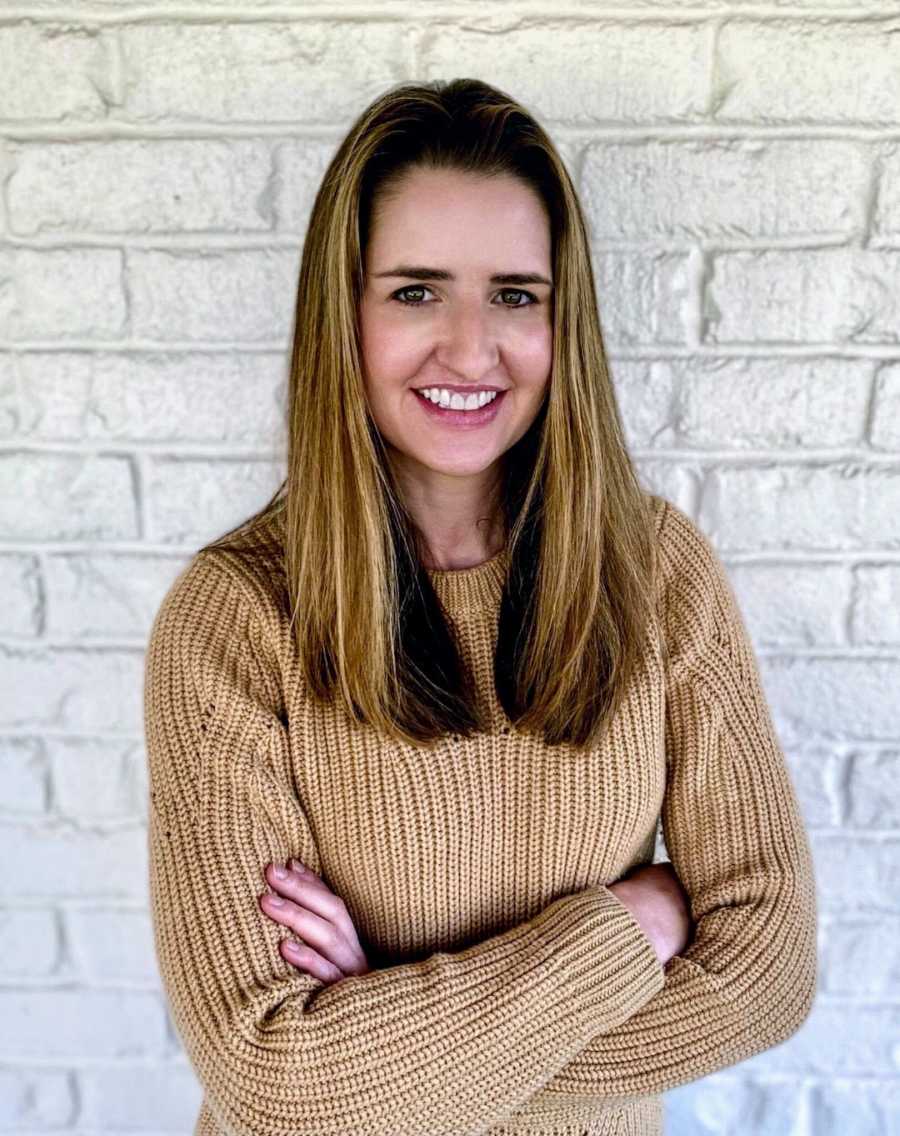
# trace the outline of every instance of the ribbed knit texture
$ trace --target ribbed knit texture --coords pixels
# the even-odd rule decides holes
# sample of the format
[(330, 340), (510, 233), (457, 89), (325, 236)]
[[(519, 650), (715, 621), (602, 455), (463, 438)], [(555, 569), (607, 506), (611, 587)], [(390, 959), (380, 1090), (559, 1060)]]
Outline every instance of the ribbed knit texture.
[[(655, 635), (605, 742), (584, 753), (517, 734), (495, 697), (491, 667), (507, 551), (471, 569), (429, 573), (454, 624), (491, 728), (467, 741), (448, 736), (431, 750), (390, 742), (334, 707), (314, 704), (305, 689), (290, 635), (279, 520), (258, 524), (233, 539), (233, 551), (200, 551), (171, 586), (154, 621), (145, 663), (145, 718), (150, 794), (148, 837), (151, 905), (158, 962), (173, 1020), (205, 1093), (195, 1136), (439, 1136), (523, 1132), (570, 1136), (661, 1136), (663, 1092), (779, 1044), (797, 1029), (810, 1011), (816, 984), (816, 900), (811, 856), (793, 788), (762, 691), (756, 660), (723, 568), (702, 531), (678, 507), (652, 496), (664, 569), (657, 601), (669, 654), (666, 666)], [(290, 966), (277, 948), (292, 933), (259, 910), (266, 864), (292, 856), (304, 862), (343, 898), (375, 969), (328, 985)], [(659, 815), (670, 859), (690, 898), (695, 928), (690, 944), (663, 968), (640, 924), (607, 886), (637, 865), (652, 862)]]

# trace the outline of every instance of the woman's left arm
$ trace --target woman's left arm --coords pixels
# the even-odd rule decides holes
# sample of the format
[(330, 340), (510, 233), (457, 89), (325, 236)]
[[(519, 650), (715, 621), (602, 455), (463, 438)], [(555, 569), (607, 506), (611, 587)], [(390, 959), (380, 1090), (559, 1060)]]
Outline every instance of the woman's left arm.
[(766, 703), (751, 642), (723, 567), (707, 537), (684, 512), (668, 502), (659, 537), (664, 569), (660, 612), (669, 653), (666, 687), (666, 742), (667, 782), (662, 814), (664, 840), (673, 866), (688, 895), (695, 928), (691, 943), (665, 965), (665, 986), (622, 1024), (596, 1036), (531, 1099), (523, 1111), (539, 1114), (597, 1097), (597, 1104), (665, 1091), (742, 1061), (787, 1039), (804, 1023), (813, 1005), (817, 978), (817, 900), (811, 853), (794, 789)]

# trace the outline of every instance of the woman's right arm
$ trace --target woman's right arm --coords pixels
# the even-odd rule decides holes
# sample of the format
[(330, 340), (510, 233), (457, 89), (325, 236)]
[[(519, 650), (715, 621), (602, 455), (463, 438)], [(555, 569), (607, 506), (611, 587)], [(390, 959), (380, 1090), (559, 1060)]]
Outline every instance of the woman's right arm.
[(315, 1136), (351, 1132), (358, 1136), (435, 1136), (439, 1133), (485, 1131), (518, 1110), (595, 1036), (627, 1020), (663, 988), (664, 971), (646, 935), (628, 908), (603, 885), (557, 899), (527, 921), (456, 953), (437, 951), (425, 959), (347, 977), (329, 986), (289, 965), (278, 949), (286, 930), (267, 918), (259, 908), (266, 864), (295, 856), (318, 872), (321, 863), (307, 818), (284, 771), (291, 768), (290, 737), (281, 717), (280, 675), (266, 636), (267, 615), (234, 566), (208, 551), (198, 554), (167, 594), (153, 624), (146, 660), (144, 697), (150, 800), (148, 841), (152, 914), (158, 963), (174, 1022), (217, 1121), (236, 1136), (266, 1136), (287, 1132)]

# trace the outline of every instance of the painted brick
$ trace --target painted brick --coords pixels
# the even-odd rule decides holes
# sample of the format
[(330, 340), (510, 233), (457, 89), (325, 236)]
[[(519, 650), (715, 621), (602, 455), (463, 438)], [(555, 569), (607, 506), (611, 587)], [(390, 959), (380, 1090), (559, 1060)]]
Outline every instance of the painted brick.
[(719, 238), (743, 240), (854, 234), (865, 228), (865, 197), (871, 177), (872, 155), (863, 144), (834, 139), (760, 139), (643, 140), (625, 143), (596, 143), (587, 147), (580, 182), (581, 195), (595, 239), (616, 240)]
[(405, 40), (408, 33), (401, 21), (340, 20), (331, 18), (275, 22), (208, 23), (199, 21), (146, 22), (127, 25), (120, 32), (127, 94), (122, 112), (129, 120), (154, 123), (163, 120), (198, 120), (223, 123), (294, 122), (328, 123), (357, 114), (376, 92), (397, 81), (407, 60)]
[(900, 344), (900, 250), (880, 251), (850, 248), (738, 251), (716, 255), (706, 295), (706, 341), (719, 344), (785, 342), (793, 344), (819, 344), (833, 342), (851, 344)]
[[(519, 13), (498, 11), (482, 19), (439, 23), (427, 30), (421, 49), (423, 78), (443, 78), (460, 72), (460, 59), (465, 59), (464, 74), (481, 77), (504, 90), (510, 90), (541, 118), (582, 125), (614, 122), (683, 121), (704, 113), (709, 101), (710, 37), (702, 22), (643, 22), (633, 25), (610, 19), (523, 19)], [(565, 75), (565, 82), (546, 82), (547, 74)]]
[(165, 593), (179, 571), (186, 567), (190, 557), (185, 553), (174, 557), (119, 552), (114, 554), (64, 553), (48, 554), (45, 561), (48, 599), (48, 632), (56, 638), (86, 641), (93, 639), (133, 640), (142, 644)]
[(9, 247), (0, 250), (0, 279), (4, 287), (4, 302), (0, 304), (0, 338), (14, 340), (44, 339), (50, 342), (74, 338), (109, 340), (121, 338), (125, 329), (125, 300), (123, 286), (123, 256), (119, 249), (77, 246), (72, 248), (43, 248)]
[(789, 19), (726, 21), (717, 40), (715, 118), (721, 122), (753, 122), (758, 124), (790, 122), (893, 124), (897, 122), (897, 108), (900, 103), (900, 69), (897, 65), (896, 35), (900, 26), (895, 14), (884, 19), (844, 20), (839, 18), (815, 20)]
[(271, 497), (284, 477), (284, 469), (274, 463), (247, 460), (215, 461), (185, 459), (171, 460), (160, 459), (150, 464), (146, 483), (148, 522), (153, 539), (170, 545), (184, 545), (194, 548), (219, 535), (242, 520)]
[(92, 454), (8, 451), (0, 454), (0, 483), (2, 487), (2, 538), (22, 541), (75, 540), (130, 540), (138, 537), (138, 521), (133, 490), (131, 461), (126, 457)]
[(0, 1016), (6, 1027), (0, 1034), (0, 1058), (7, 1061), (10, 1057), (59, 1061), (76, 1053), (82, 1059), (136, 1058), (157, 1058), (164, 1053), (166, 1042), (166, 1015), (160, 999), (153, 992), (77, 989), (65, 989), (40, 991), (0, 990)]
[(712, 535), (719, 551), (760, 551), (764, 550), (845, 551), (870, 548), (900, 549), (900, 467), (843, 461), (716, 468), (706, 481), (699, 519), (704, 530)]
[(17, 1064), (0, 1071), (0, 1130), (21, 1133), (61, 1129), (74, 1123), (78, 1109), (74, 1081), (65, 1069), (33, 1068)]
[(133, 334), (159, 342), (201, 340), (287, 343), (300, 257), (294, 249), (263, 248), (248, 250), (132, 250), (127, 257)]
[(22, 395), (15, 436), (30, 441), (54, 441), (227, 443), (261, 448), (284, 444), (285, 437), (287, 364), (281, 353), (261, 351), (241, 352), (82, 352), (25, 352), (17, 359)]
[(23, 21), (19, 23), (6, 22), (0, 26), (0, 105), (3, 119), (33, 122), (53, 122), (76, 118), (82, 121), (102, 121), (107, 113), (107, 102), (112, 96), (112, 45), (109, 35), (94, 27)]
[(270, 196), (271, 148), (267, 142), (244, 139), (226, 140), (174, 139), (152, 140), (113, 139), (96, 142), (36, 142), (21, 145), (14, 152), (14, 170), (6, 188), (11, 232), (24, 235), (89, 231), (95, 233), (127, 233), (267, 232), (273, 227)]

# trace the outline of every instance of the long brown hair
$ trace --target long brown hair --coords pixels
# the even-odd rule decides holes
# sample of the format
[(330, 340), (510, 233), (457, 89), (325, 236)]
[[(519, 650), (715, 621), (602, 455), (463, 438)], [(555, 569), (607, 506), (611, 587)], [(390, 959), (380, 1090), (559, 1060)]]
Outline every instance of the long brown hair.
[(497, 698), (517, 730), (542, 734), (546, 745), (596, 746), (620, 703), (627, 683), (643, 652), (654, 609), (656, 557), (649, 495), (641, 488), (628, 455), (602, 340), (586, 226), (574, 187), (553, 143), (531, 115), (508, 95), (479, 80), (398, 84), (375, 100), (357, 119), (330, 162), (314, 202), (301, 258), (289, 381), (287, 478), (264, 508), (224, 538), (283, 510), (285, 571), (295, 640), (308, 689), (317, 699), (339, 699), (354, 718), (413, 745), (484, 728), (452, 628), (420, 560), (421, 535), (401, 498), (366, 399), (357, 319), (374, 200), (417, 166), (517, 177), (539, 194), (550, 217), (554, 281), (552, 382), (532, 427), (502, 456), (502, 509), (510, 562), (499, 613), (494, 671)]

